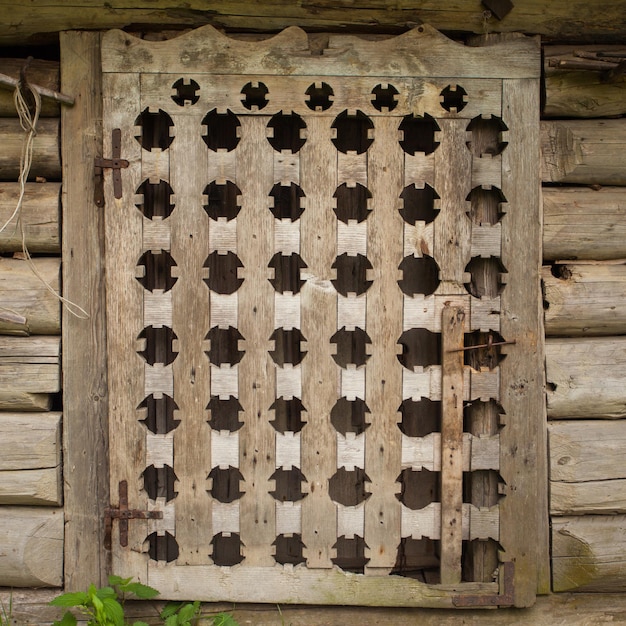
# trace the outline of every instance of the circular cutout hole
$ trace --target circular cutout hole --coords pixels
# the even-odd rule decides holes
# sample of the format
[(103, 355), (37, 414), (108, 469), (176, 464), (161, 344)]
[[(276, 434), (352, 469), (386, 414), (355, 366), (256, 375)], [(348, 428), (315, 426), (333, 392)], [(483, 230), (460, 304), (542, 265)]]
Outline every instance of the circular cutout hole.
[(210, 218), (217, 221), (220, 218), (224, 218), (228, 221), (237, 217), (238, 214), (241, 209), (240, 202), (241, 191), (233, 182), (227, 181), (220, 183), (213, 181), (203, 190), (204, 197), (205, 195), (208, 202), (202, 206)]
[(374, 108), (381, 112), (389, 112), (394, 110), (397, 106), (397, 96), (399, 92), (393, 85), (387, 84), (378, 84), (372, 91), (372, 97), (371, 101)]
[(333, 358), (340, 367), (345, 368), (349, 365), (353, 365), (357, 367), (364, 365), (370, 356), (367, 352), (367, 345), (371, 344), (371, 340), (367, 333), (362, 329), (357, 327), (353, 330), (346, 330), (345, 325), (331, 337), (331, 343), (336, 345), (336, 349)]
[(143, 196), (142, 202), (135, 205), (142, 213), (146, 217), (151, 220), (155, 217), (165, 219), (170, 216), (175, 207), (171, 200), (173, 193), (171, 186), (165, 181), (161, 180), (157, 183), (150, 183), (149, 180), (144, 180), (136, 191), (136, 194)]
[(153, 434), (167, 434), (179, 426), (180, 420), (174, 419), (174, 412), (178, 411), (178, 407), (174, 400), (166, 394), (162, 394), (160, 398), (155, 398), (152, 393), (138, 405), (137, 410), (146, 408), (146, 418), (141, 421)]
[(475, 331), (474, 333), (465, 333), (465, 348), (476, 346), (474, 349), (464, 351), (464, 363), (479, 372), (483, 367), (492, 370), (507, 356), (502, 353), (502, 345), (497, 345), (504, 341), (503, 337), (499, 333), (492, 331), (485, 333)]
[(207, 477), (212, 480), (212, 488), (208, 491), (214, 499), (222, 503), (230, 503), (240, 498), (245, 493), (240, 490), (240, 483), (244, 478), (239, 469), (230, 466), (227, 468), (214, 467)]
[(225, 113), (218, 113), (216, 109), (212, 109), (203, 119), (201, 123), (207, 130), (202, 134), (202, 138), (209, 149), (213, 151), (224, 150), (230, 152), (236, 148), (240, 140), (239, 136), (241, 123), (235, 114), (229, 110)]
[(422, 328), (412, 328), (402, 333), (397, 343), (402, 346), (402, 354), (398, 355), (398, 359), (403, 366), (409, 370), (413, 371), (415, 367), (427, 367), (431, 365), (439, 365), (441, 361), (441, 335)]
[(303, 360), (307, 353), (302, 347), (302, 343), (307, 341), (299, 329), (294, 328), (290, 329), (279, 328), (275, 330), (269, 338), (275, 342), (275, 349), (269, 352), (274, 362), (281, 367), (286, 364), (297, 365)]
[(270, 476), (270, 480), (275, 480), (276, 487), (274, 491), (269, 492), (274, 498), (280, 502), (296, 502), (303, 499), (307, 494), (303, 493), (302, 488), (302, 483), (307, 482), (306, 478), (299, 468), (293, 467), (291, 469), (279, 468)]
[(424, 437), (430, 433), (440, 431), (441, 417), (441, 401), (433, 401), (427, 398), (421, 398), (420, 400), (404, 399), (399, 409), (402, 419), (399, 425), (400, 430), (407, 436), (412, 437)]
[(235, 432), (243, 426), (243, 422), (239, 420), (239, 415), (245, 411), (237, 399), (232, 395), (227, 398), (221, 398), (213, 394), (206, 408), (209, 410), (210, 417), (207, 421), (213, 430)]
[(334, 93), (330, 85), (324, 82), (320, 83), (315, 83), (310, 85), (305, 92), (307, 98), (305, 102), (308, 108), (314, 111), (324, 111), (328, 109), (332, 106)]
[(403, 201), (403, 208), (400, 209), (400, 213), (405, 222), (414, 225), (418, 221), (423, 221), (427, 223), (433, 222), (439, 212), (438, 201), (440, 197), (430, 185), (426, 184), (420, 189), (415, 183), (404, 188), (400, 196)]
[(403, 470), (396, 480), (401, 486), (401, 492), (395, 496), (403, 505), (412, 510), (420, 510), (432, 503), (440, 500), (439, 486), (440, 478), (440, 472), (432, 472), (426, 469), (418, 471), (408, 468)]
[(171, 328), (164, 326), (158, 327), (148, 326), (141, 331), (136, 339), (145, 339), (145, 349), (141, 351), (137, 351), (146, 361), (149, 365), (153, 365), (157, 363), (167, 365), (173, 362), (178, 355), (178, 352), (174, 350), (174, 341), (177, 341), (177, 337)]
[(333, 143), (338, 150), (343, 153), (356, 152), (354, 153), (361, 154), (367, 151), (373, 142), (372, 134), (374, 127), (372, 120), (359, 110), (354, 114), (350, 115), (347, 110), (339, 114), (335, 119), (331, 127), (336, 130), (336, 137), (332, 139)]
[(171, 467), (167, 465), (157, 468), (152, 464), (143, 471), (142, 475), (144, 483), (143, 487), (151, 500), (155, 500), (158, 498), (165, 498), (166, 502), (173, 500), (177, 495), (174, 486), (175, 481), (178, 480), (176, 475)]
[(471, 140), (467, 142), (467, 146), (475, 156), (480, 157), (488, 155), (494, 156), (499, 154), (507, 147), (507, 142), (502, 141), (502, 133), (508, 129), (500, 117), (491, 115), (487, 116), (480, 116), (473, 118), (467, 127), (467, 131), (471, 132)]
[(353, 256), (345, 253), (335, 258), (335, 261), (331, 267), (336, 270), (337, 278), (331, 281), (337, 292), (346, 297), (351, 294), (360, 295), (366, 292), (374, 281), (367, 280), (367, 270), (372, 270), (372, 264), (364, 255), (358, 254)]
[(405, 295), (412, 296), (419, 294), (430, 295), (435, 292), (440, 283), (439, 278), (439, 267), (432, 257), (426, 255), (419, 257), (409, 255), (403, 259), (399, 267), (403, 274), (403, 278), (397, 282), (401, 290)]
[(192, 105), (196, 104), (199, 100), (198, 92), (200, 88), (196, 80), (180, 78), (171, 86), (175, 93), (171, 96), (173, 101), (179, 106)]
[(486, 258), (478, 257), (473, 257), (464, 272), (471, 274), (470, 282), (464, 284), (469, 293), (475, 297), (480, 298), (486, 297), (491, 298), (495, 297), (502, 292), (505, 284), (503, 277), (506, 271), (499, 258), (493, 257)]
[(279, 433), (291, 432), (296, 433), (300, 432), (306, 423), (303, 419), (302, 416), (306, 409), (299, 398), (295, 397), (287, 399), (281, 396), (270, 406), (270, 410), (274, 412), (274, 420), (269, 422)]
[(171, 269), (177, 265), (169, 252), (162, 250), (157, 253), (150, 251), (145, 252), (139, 260), (137, 265), (144, 268), (143, 277), (137, 277), (138, 282), (147, 290), (151, 292), (156, 290), (169, 291), (177, 281), (177, 278), (172, 276)]
[(268, 280), (275, 290), (280, 293), (290, 292), (294, 294), (298, 293), (305, 281), (301, 279), (301, 269), (308, 267), (299, 254), (294, 252), (290, 254), (276, 253), (269, 262), (268, 266), (274, 270), (274, 278)]
[(135, 126), (139, 127), (139, 134), (134, 136), (144, 149), (150, 151), (155, 149), (166, 150), (171, 145), (173, 138), (171, 135), (171, 130), (174, 126), (172, 119), (167, 113), (160, 109), (156, 112), (150, 112), (147, 107), (135, 120)]
[(306, 128), (306, 124), (301, 116), (293, 112), (290, 114), (284, 114), (281, 112), (272, 117), (267, 125), (268, 141), (276, 151), (281, 152), (284, 150), (293, 153), (297, 153), (302, 147), (306, 141), (303, 132)]
[(149, 558), (154, 561), (171, 562), (176, 560), (179, 555), (179, 548), (175, 538), (167, 530), (163, 535), (153, 532), (147, 537)]
[(402, 137), (400, 144), (403, 150), (410, 155), (414, 155), (417, 153), (431, 154), (439, 145), (435, 135), (441, 129), (433, 118), (426, 113), (423, 117), (411, 114), (404, 117), (399, 127)]
[(212, 547), (212, 552), (210, 555), (215, 565), (228, 567), (236, 565), (243, 561), (244, 557), (241, 553), (241, 549), (243, 545), (239, 533), (224, 533), (220, 532), (212, 537), (211, 543)]
[(284, 185), (277, 183), (273, 187), (269, 195), (273, 200), (273, 205), (270, 210), (276, 219), (289, 219), (293, 222), (300, 218), (304, 211), (301, 200), (305, 195), (300, 186), (294, 183), (288, 185)]
[(227, 329), (216, 327), (210, 329), (205, 338), (210, 341), (210, 347), (209, 351), (205, 351), (211, 363), (218, 366), (226, 364), (232, 366), (240, 362), (246, 352), (239, 349), (239, 342), (245, 339), (238, 330), (230, 325)]
[(356, 467), (352, 470), (348, 470), (344, 467), (340, 467), (334, 475), (329, 479), (329, 496), (333, 501), (346, 506), (356, 506), (369, 498), (371, 494), (366, 491), (366, 482), (372, 482), (363, 469)]
[(467, 214), (474, 223), (493, 225), (500, 221), (504, 212), (501, 205), (507, 202), (501, 190), (494, 186), (480, 186), (472, 189), (466, 200), (470, 202), (470, 209)]
[(359, 183), (350, 186), (344, 182), (336, 190), (332, 197), (336, 199), (336, 207), (334, 211), (338, 219), (347, 225), (351, 219), (359, 223), (367, 219), (370, 212), (369, 201), (372, 197), (371, 192), (364, 186)]
[(229, 251), (224, 255), (214, 250), (205, 261), (203, 267), (209, 267), (209, 278), (202, 279), (212, 291), (222, 294), (232, 294), (240, 287), (244, 279), (237, 277), (238, 269), (244, 267), (239, 258), (233, 252)]
[(296, 533), (291, 535), (285, 534), (278, 535), (272, 545), (275, 546), (275, 553), (274, 558), (276, 562), (282, 565), (288, 564), (295, 565), (306, 562), (306, 560), (303, 555), (303, 550), (305, 546), (300, 535)]
[(448, 112), (457, 113), (463, 110), (467, 104), (468, 99), (467, 97), (467, 93), (463, 87), (455, 84), (446, 86), (441, 92), (440, 97), (441, 106)]
[(333, 547), (336, 551), (336, 557), (331, 559), (334, 565), (345, 571), (363, 574), (365, 566), (371, 560), (365, 556), (365, 551), (368, 547), (363, 538), (358, 535), (349, 538), (342, 534), (337, 540)]
[(341, 397), (336, 403), (331, 411), (331, 422), (336, 430), (345, 436), (349, 432), (359, 435), (364, 432), (369, 425), (365, 416), (371, 412), (364, 400), (357, 398), (353, 400), (349, 400), (345, 397)]
[(240, 100), (245, 108), (252, 111), (257, 111), (263, 109), (268, 103), (267, 95), (268, 93), (268, 88), (263, 82), (249, 82), (241, 89), (241, 95), (245, 96)]

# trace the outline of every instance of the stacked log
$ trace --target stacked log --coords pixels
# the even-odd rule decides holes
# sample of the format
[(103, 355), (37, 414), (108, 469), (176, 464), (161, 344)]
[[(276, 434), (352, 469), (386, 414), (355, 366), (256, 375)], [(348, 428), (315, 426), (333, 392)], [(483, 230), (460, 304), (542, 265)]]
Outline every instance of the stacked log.
[[(57, 587), (63, 584), (63, 543), (64, 527), (61, 445), (61, 412), (51, 411), (61, 387), (60, 339), (61, 327), (59, 302), (49, 289), (59, 292), (61, 267), (59, 227), (61, 177), (59, 143), (59, 107), (42, 100), (42, 117), (38, 122), (30, 177), (26, 187), (20, 215), (10, 219), (16, 208), (20, 191), (17, 181), (24, 134), (16, 115), (11, 91), (0, 90), (0, 225), (7, 224), (0, 234), (0, 439), (4, 447), (0, 459), (0, 586), (35, 587)], [(34, 83), (55, 90), (59, 89), (59, 63), (34, 61), (30, 67), (28, 77)], [(17, 77), (25, 60), (3, 59), (1, 72)], [(34, 257), (29, 261), (23, 250), (23, 244)]]

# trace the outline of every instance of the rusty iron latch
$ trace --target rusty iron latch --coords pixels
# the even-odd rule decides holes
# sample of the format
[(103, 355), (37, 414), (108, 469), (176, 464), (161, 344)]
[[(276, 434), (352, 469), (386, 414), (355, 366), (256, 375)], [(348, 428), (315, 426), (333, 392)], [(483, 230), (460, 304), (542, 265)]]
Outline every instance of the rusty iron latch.
[(164, 514), (160, 511), (146, 511), (128, 508), (128, 484), (126, 480), (119, 482), (119, 503), (117, 507), (112, 506), (104, 510), (105, 516), (105, 548), (110, 551), (112, 540), (112, 525), (113, 519), (119, 519), (119, 537), (121, 547), (128, 547), (128, 527), (130, 519), (162, 519)]
[(103, 169), (112, 169), (112, 174), (114, 197), (118, 199), (122, 198), (122, 184), (121, 169), (129, 167), (129, 161), (121, 158), (121, 129), (117, 128), (112, 130), (112, 158), (95, 157), (94, 161), (95, 175), (95, 185), (94, 198), (95, 204), (99, 207), (104, 206)]
[(508, 607), (514, 605), (514, 563), (509, 561), (501, 564), (501, 570), (503, 579), (502, 592), (497, 594), (489, 595), (464, 595), (452, 597), (452, 601), (455, 607), (489, 607), (493, 606), (500, 607)]

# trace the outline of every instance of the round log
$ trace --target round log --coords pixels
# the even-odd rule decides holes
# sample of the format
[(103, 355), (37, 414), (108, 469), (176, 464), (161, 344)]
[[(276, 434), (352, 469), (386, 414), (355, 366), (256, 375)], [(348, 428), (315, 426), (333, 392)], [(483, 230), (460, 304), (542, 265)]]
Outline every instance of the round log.
[[(26, 72), (26, 77), (29, 83), (58, 92), (60, 80), (59, 62), (34, 59), (29, 65)], [(18, 117), (13, 98), (13, 90), (0, 87), (0, 117)], [(26, 61), (25, 59), (3, 58), (0, 62), (0, 72), (16, 79), (20, 78), (20, 71)], [(42, 104), (41, 117), (60, 117), (59, 104), (48, 98), (42, 98)]]

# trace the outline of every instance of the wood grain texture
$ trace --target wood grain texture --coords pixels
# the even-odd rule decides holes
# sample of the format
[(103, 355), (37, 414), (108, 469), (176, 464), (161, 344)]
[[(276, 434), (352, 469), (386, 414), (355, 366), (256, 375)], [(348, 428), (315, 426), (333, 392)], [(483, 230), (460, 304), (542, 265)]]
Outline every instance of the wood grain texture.
[[(60, 253), (60, 228), (59, 224), (61, 183), (26, 183), (25, 193), (20, 213), (26, 246), (31, 253)], [(19, 194), (19, 183), (0, 183), (0, 224), (6, 224), (16, 208)], [(16, 215), (0, 234), (0, 252), (22, 251), (22, 236)]]
[(588, 516), (553, 518), (552, 523), (552, 540), (553, 588), (555, 592), (574, 590), (602, 592), (623, 592), (626, 588), (625, 564), (626, 556), (626, 549), (623, 539), (626, 528), (626, 515), (589, 515)]
[[(506, 424), (501, 433), (501, 476), (507, 486), (507, 493), (516, 492), (516, 498), (505, 497), (500, 501), (501, 518), (510, 521), (501, 525), (500, 543), (516, 555), (515, 606), (531, 605), (538, 588), (540, 592), (549, 589), (547, 494), (547, 457), (543, 366), (544, 362), (544, 334), (541, 322), (541, 300), (539, 274), (541, 259), (541, 214), (537, 161), (539, 152), (538, 97), (537, 83), (532, 81), (503, 81), (503, 121), (514, 120), (509, 128), (509, 144), (502, 154), (502, 190), (512, 209), (502, 221), (502, 263), (506, 269), (508, 282), (501, 294), (501, 335), (508, 340), (516, 339), (516, 346), (502, 347), (506, 357), (500, 364), (500, 401), (506, 412)], [(526, 234), (523, 255), (514, 243), (521, 232)], [(524, 517), (530, 521), (522, 526), (517, 522)]]
[(21, 392), (21, 391), (5, 389), (7, 390), (0, 390), (0, 411), (47, 411), (51, 409), (52, 402), (52, 398), (51, 394)]
[(102, 103), (99, 44), (99, 33), (63, 33), (60, 37), (62, 76), (62, 88), (76, 97), (75, 106), (62, 109), (62, 141), (64, 174), (63, 197), (63, 295), (83, 307), (90, 315), (89, 320), (81, 320), (63, 310), (63, 369), (64, 441), (65, 563), (64, 586), (69, 591), (83, 590), (87, 579), (102, 584), (106, 581), (106, 554), (101, 546), (104, 542), (104, 508), (108, 506), (107, 417), (108, 409), (106, 379), (106, 314), (104, 298), (104, 226), (103, 213), (93, 202), (93, 160), (102, 151)]
[(56, 412), (48, 413), (0, 413), (0, 429), (2, 433), (2, 441), (6, 443), (0, 462), (0, 471), (13, 470), (24, 470), (52, 468), (58, 466), (61, 460), (61, 414)]
[(608, 187), (596, 190), (585, 187), (543, 187), (544, 222), (543, 227), (543, 256), (545, 260), (567, 259), (602, 260), (626, 258), (626, 187)]
[[(40, 87), (59, 92), (60, 88), (60, 69), (58, 61), (35, 59), (28, 64), (26, 76), (29, 83)], [(0, 91), (0, 117), (17, 117), (13, 96), (13, 90), (1, 86)], [(20, 72), (26, 62), (26, 58), (1, 58), (0, 63), (0, 72), (16, 79), (20, 79)], [(42, 98), (41, 117), (59, 117), (60, 113), (59, 103), (49, 98)]]
[(63, 510), (58, 508), (3, 506), (0, 510), (0, 585), (10, 587), (60, 587), (63, 581)]
[(26, 260), (6, 258), (0, 258), (0, 333), (10, 335), (59, 335), (61, 331), (61, 320), (60, 303), (42, 281), (55, 291), (60, 291), (60, 280), (61, 260), (57, 258), (36, 258), (32, 260), (34, 268)]
[(25, 470), (18, 470), (0, 471), (0, 505), (53, 506), (58, 506), (62, 504), (62, 497), (61, 468), (59, 466), (54, 468)]
[(599, 480), (586, 480), (585, 482), (575, 483), (550, 482), (550, 512), (552, 516), (565, 515), (578, 515), (601, 514), (609, 515), (619, 513), (626, 513), (626, 479)]
[(626, 83), (623, 79), (609, 82), (605, 72), (597, 71), (562, 69), (553, 65), (563, 61), (569, 62), (582, 60), (580, 55), (598, 52), (618, 52), (623, 50), (622, 46), (591, 45), (583, 46), (562, 46), (546, 45), (544, 49), (545, 90), (546, 94), (543, 116), (550, 118), (592, 118), (620, 116), (626, 114)]
[(620, 118), (613, 120), (576, 120), (544, 121), (541, 125), (542, 176), (544, 182), (611, 185), (626, 185), (626, 166), (622, 157), (626, 146), (626, 122)]
[(571, 263), (542, 268), (546, 336), (574, 336), (617, 335), (626, 334), (626, 312), (621, 305), (626, 297), (626, 265), (600, 264), (579, 264)]
[(275, 31), (290, 25), (297, 24), (309, 30), (330, 30), (349, 29), (368, 32), (397, 31), (425, 22), (442, 31), (468, 31), (476, 33), (517, 31), (540, 34), (570, 41), (620, 41), (623, 33), (625, 6), (622, 0), (615, 1), (603, 11), (590, 11), (584, 0), (556, 0), (547, 7), (539, 0), (530, 0), (519, 6), (501, 21), (485, 13), (484, 6), (472, 0), (463, 0), (452, 5), (443, 5), (435, 0), (424, 0), (418, 4), (399, 4), (386, 0), (382, 2), (362, 1), (356, 10), (352, 5), (325, 0), (314, 5), (297, 5), (279, 0), (267, 1), (251, 5), (243, 0), (231, 0), (224, 2), (192, 0), (184, 3), (177, 0), (139, 1), (130, 6), (120, 0), (114, 0), (104, 7), (95, 0), (82, 0), (71, 9), (61, 2), (46, 3), (42, 0), (34, 0), (27, 5), (16, 5), (7, 0), (3, 0), (2, 7), (13, 12), (0, 31), (0, 44), (6, 45), (33, 40), (47, 40), (58, 31), (70, 29), (96, 29), (119, 28), (135, 24), (167, 26), (171, 28), (196, 27), (207, 23), (233, 30), (253, 30)]
[[(42, 177), (48, 180), (55, 181), (61, 180), (61, 170), (59, 138), (59, 119), (42, 118), (37, 125), (37, 134), (33, 142), (33, 158), (29, 177), (29, 181), (34, 181), (36, 177)], [(3, 140), (3, 148), (0, 154), (0, 181), (17, 181), (19, 174), (19, 166), (23, 140), (26, 135), (22, 129), (18, 119), (0, 118), (0, 134)]]
[(60, 337), (0, 337), (0, 392), (55, 393), (60, 390)]
[(623, 381), (626, 376), (626, 338), (621, 337), (574, 338), (551, 338), (546, 340), (547, 414), (552, 419), (607, 418), (619, 418), (626, 417), (626, 397)]
[[(536, 44), (530, 39), (520, 39), (487, 49), (465, 47), (449, 39), (433, 28), (425, 25), (388, 40), (370, 41), (355, 36), (331, 35), (324, 55), (312, 55), (306, 33), (300, 28), (292, 27), (263, 42), (251, 42), (238, 40), (222, 35), (211, 26), (196, 29), (177, 38), (169, 54), (153, 55), (154, 43), (144, 41), (120, 31), (110, 31), (103, 40), (104, 58), (103, 71), (126, 71), (186, 73), (199, 72), (218, 74), (273, 74), (278, 62), (284, 74), (300, 74), (316, 76), (332, 76), (356, 73), (351, 60), (358, 59), (357, 74), (373, 76), (457, 76), (461, 78), (539, 77), (539, 70), (532, 53)], [(212, 66), (206, 64), (205, 59), (219, 54), (220, 63)], [(465, 60), (464, 64), (458, 65), (457, 58), (461, 50)], [(192, 57), (188, 55), (189, 48), (199, 52)], [(492, 59), (497, 55), (499, 62), (496, 66)]]

